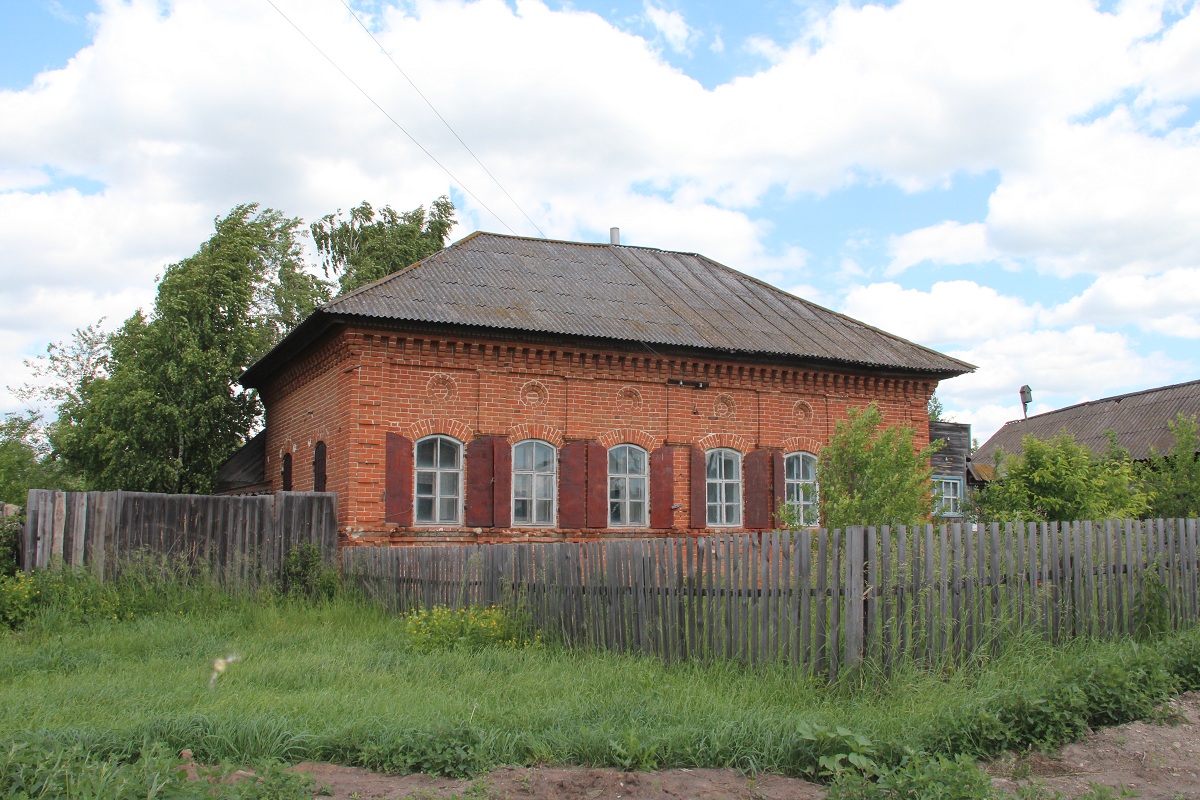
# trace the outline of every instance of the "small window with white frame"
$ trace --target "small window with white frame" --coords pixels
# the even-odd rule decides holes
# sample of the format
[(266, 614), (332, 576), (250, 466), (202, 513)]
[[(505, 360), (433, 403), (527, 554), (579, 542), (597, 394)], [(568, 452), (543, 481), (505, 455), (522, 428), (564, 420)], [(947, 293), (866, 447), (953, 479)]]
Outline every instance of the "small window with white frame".
[(706, 452), (706, 485), (707, 525), (717, 527), (733, 527), (742, 525), (741, 497), (742, 493), (741, 454), (731, 449), (719, 448)]
[(553, 446), (541, 440), (526, 440), (513, 447), (513, 492), (512, 521), (514, 525), (551, 526), (555, 523), (556, 474), (557, 452)]
[(819, 521), (819, 502), (817, 478), (817, 456), (808, 452), (796, 452), (785, 456), (784, 463), (785, 506), (795, 516), (791, 518), (803, 526), (816, 526)]
[(954, 518), (963, 516), (963, 494), (964, 482), (961, 477), (939, 475), (932, 478), (934, 506), (933, 513), (935, 517), (949, 517)]
[(623, 444), (608, 449), (609, 524), (613, 527), (625, 527), (646, 526), (648, 492), (647, 455), (645, 450), (635, 445)]
[(415, 446), (415, 523), (422, 525), (455, 525), (460, 523), (462, 503), (462, 444), (449, 436), (436, 435), (419, 440)]

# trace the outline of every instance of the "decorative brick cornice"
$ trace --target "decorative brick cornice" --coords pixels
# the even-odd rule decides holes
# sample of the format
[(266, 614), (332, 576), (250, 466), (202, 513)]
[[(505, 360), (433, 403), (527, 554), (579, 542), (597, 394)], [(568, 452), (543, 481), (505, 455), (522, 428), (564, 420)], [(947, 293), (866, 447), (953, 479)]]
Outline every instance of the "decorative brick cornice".
[(475, 437), (472, 427), (461, 421), (451, 418), (425, 418), (417, 421), (408, 426), (413, 441), (432, 435), (446, 435), (457, 439), (465, 443)]
[(817, 440), (813, 438), (804, 436), (795, 436), (784, 439), (779, 446), (784, 454), (803, 451), (814, 454), (818, 454), (823, 445)]
[(563, 444), (563, 435), (560, 429), (540, 423), (522, 423), (509, 428), (508, 437), (509, 441), (514, 444), (529, 439), (536, 439), (545, 441), (560, 449)]
[(729, 448), (745, 454), (754, 449), (748, 440), (736, 434), (724, 432), (712, 433), (702, 438), (696, 443), (699, 448), (705, 451), (718, 448)]
[(607, 448), (622, 444), (635, 444), (648, 451), (653, 451), (663, 443), (661, 437), (655, 437), (643, 430), (628, 427), (612, 429), (604, 433), (597, 438), (598, 443)]

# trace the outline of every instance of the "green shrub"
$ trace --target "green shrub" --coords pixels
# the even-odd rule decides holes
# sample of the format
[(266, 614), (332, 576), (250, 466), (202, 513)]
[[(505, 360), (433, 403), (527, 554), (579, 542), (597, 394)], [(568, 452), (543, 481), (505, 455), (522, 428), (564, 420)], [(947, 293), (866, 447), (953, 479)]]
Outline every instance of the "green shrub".
[(24, 514), (0, 518), (0, 577), (8, 576), (16, 573), (19, 569), (18, 558), (19, 543), (24, 523)]
[(913, 753), (895, 768), (881, 775), (874, 781), (860, 773), (852, 772), (844, 773), (830, 785), (826, 800), (881, 800), (917, 798), (924, 800), (986, 800), (991, 797), (991, 786), (989, 777), (977, 768), (973, 760), (965, 755), (952, 758)]
[(33, 614), (38, 604), (40, 589), (29, 575), (23, 572), (7, 575), (0, 575), (0, 625), (13, 629), (23, 627)]
[(453, 777), (470, 777), (485, 771), (489, 766), (482, 755), (481, 736), (476, 729), (464, 723), (419, 729), (370, 726), (334, 732), (325, 742), (316, 744), (315, 758), (391, 774), (408, 774), (416, 772)]
[(496, 606), (452, 609), (442, 605), (410, 613), (404, 621), (412, 649), (418, 652), (425, 653), (458, 648), (478, 650), (491, 646), (514, 648), (526, 647), (540, 643), (540, 634), (530, 634), (528, 623), (504, 608)]
[(324, 599), (330, 599), (337, 594), (340, 583), (340, 576), (337, 570), (325, 562), (319, 547), (314, 543), (306, 543), (292, 548), (286, 556), (282, 576), (282, 588), (285, 594)]

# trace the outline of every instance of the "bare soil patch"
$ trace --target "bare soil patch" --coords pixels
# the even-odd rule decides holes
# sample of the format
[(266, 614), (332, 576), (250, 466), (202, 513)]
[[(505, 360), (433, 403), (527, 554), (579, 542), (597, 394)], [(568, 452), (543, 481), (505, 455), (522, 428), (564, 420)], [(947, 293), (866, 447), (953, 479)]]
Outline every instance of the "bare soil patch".
[[(823, 787), (801, 780), (772, 775), (746, 776), (731, 770), (677, 769), (648, 772), (632, 772), (582, 767), (505, 767), (473, 780), (458, 780), (419, 775), (393, 776), (329, 764), (303, 763), (295, 769), (312, 774), (323, 796), (341, 800), (587, 800), (667, 800), (677, 798), (700, 800), (818, 800), (824, 796)], [(1097, 786), (1128, 789), (1144, 800), (1200, 800), (1200, 693), (1179, 696), (1162, 709), (1161, 721), (1138, 722), (1096, 732), (1054, 754), (1029, 754), (1007, 757), (982, 766), (993, 778), (993, 786), (1006, 793), (1015, 794), (1021, 786), (1035, 782), (1066, 797), (1075, 797)]]

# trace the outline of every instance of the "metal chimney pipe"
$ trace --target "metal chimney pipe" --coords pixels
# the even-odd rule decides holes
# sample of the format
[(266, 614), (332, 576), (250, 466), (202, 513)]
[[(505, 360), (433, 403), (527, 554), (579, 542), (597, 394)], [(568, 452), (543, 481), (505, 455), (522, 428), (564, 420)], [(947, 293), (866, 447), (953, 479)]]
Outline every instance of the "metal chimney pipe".
[(615, 245), (620, 245), (620, 231), (619, 227), (610, 227), (610, 244)]

